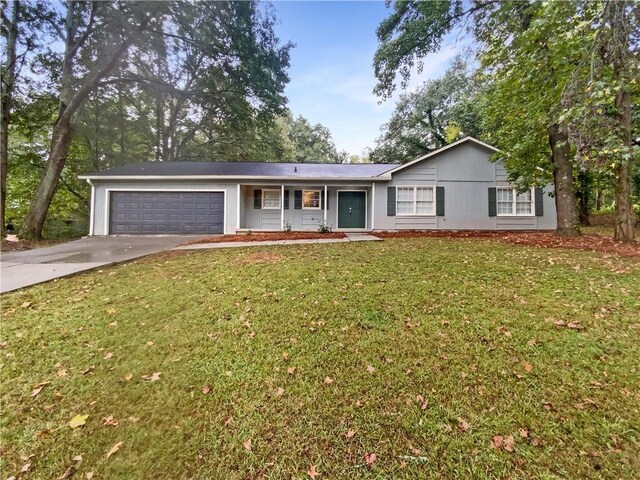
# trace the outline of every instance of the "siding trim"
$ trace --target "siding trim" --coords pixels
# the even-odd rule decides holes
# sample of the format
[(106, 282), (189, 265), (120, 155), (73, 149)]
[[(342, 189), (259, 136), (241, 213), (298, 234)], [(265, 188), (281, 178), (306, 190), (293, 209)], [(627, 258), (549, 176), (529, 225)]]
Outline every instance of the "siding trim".
[(227, 234), (227, 189), (176, 189), (164, 188), (152, 189), (130, 188), (105, 188), (105, 205), (104, 228), (105, 235), (110, 235), (109, 225), (110, 207), (110, 193), (113, 191), (138, 192), (174, 192), (178, 193), (185, 192), (210, 193), (223, 192), (223, 203), (224, 207), (223, 212), (223, 233)]
[(94, 226), (95, 204), (95, 186), (90, 179), (86, 179), (87, 183), (91, 186), (90, 211), (89, 237), (94, 235)]

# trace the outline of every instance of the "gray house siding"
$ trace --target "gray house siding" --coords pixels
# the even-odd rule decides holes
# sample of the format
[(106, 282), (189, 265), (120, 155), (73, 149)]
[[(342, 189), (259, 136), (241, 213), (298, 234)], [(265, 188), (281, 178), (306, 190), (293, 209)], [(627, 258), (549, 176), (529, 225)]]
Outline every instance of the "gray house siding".
[[(468, 142), (449, 149), (392, 174), (392, 179), (388, 182), (388, 186), (424, 186), (444, 187), (445, 197), (445, 216), (406, 216), (402, 215), (388, 216), (384, 219), (376, 220), (376, 229), (442, 229), (457, 230), (466, 229), (489, 230), (507, 230), (556, 229), (555, 201), (548, 193), (554, 190), (550, 185), (544, 189), (543, 205), (544, 216), (498, 216), (492, 217), (488, 215), (488, 188), (499, 186), (510, 186), (507, 173), (500, 161), (495, 163), (489, 161), (492, 151), (480, 145)], [(377, 200), (378, 204), (386, 210), (386, 188), (380, 188), (381, 194)]]
[(236, 184), (199, 182), (151, 181), (139, 180), (137, 181), (94, 181), (93, 223), (93, 235), (109, 235), (109, 215), (108, 208), (110, 191), (163, 191), (225, 191), (225, 233), (234, 233), (236, 229), (237, 210), (236, 191)]

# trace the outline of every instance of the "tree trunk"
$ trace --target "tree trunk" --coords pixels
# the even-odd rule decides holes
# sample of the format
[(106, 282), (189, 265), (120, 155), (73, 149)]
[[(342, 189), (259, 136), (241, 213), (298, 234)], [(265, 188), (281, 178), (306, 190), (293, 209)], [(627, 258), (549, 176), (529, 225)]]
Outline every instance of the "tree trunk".
[(554, 174), (555, 197), (557, 221), (557, 234), (564, 237), (571, 237), (580, 235), (579, 220), (573, 174), (573, 167), (570, 158), (570, 149), (567, 134), (560, 129), (559, 125), (555, 124), (548, 129), (549, 137), (549, 143), (551, 148), (554, 167)]
[(65, 163), (71, 141), (71, 127), (67, 117), (63, 117), (55, 126), (53, 131), (51, 148), (50, 153), (41, 182), (25, 219), (22, 235), (29, 238), (41, 238), (46, 214), (58, 185), (58, 182)]
[[(614, 169), (615, 179), (615, 204), (614, 227), (614, 240), (621, 241), (630, 242), (634, 241), (635, 236), (634, 229), (634, 215), (631, 198), (632, 191), (631, 164), (631, 160), (628, 161), (622, 160), (616, 164)], [(624, 145), (631, 149), (631, 103), (629, 91), (620, 91), (616, 98), (616, 104), (622, 138)]]
[(4, 237), (6, 233), (5, 229), (6, 221), (6, 208), (8, 156), (8, 141), (10, 118), (10, 113), (12, 106), (12, 96), (15, 79), (16, 59), (16, 53), (18, 33), (19, 11), (19, 0), (12, 1), (12, 15), (7, 26), (6, 63), (6, 73), (1, 81), (2, 88), (1, 95), (1, 108), (0, 145), (0, 210), (1, 236)]

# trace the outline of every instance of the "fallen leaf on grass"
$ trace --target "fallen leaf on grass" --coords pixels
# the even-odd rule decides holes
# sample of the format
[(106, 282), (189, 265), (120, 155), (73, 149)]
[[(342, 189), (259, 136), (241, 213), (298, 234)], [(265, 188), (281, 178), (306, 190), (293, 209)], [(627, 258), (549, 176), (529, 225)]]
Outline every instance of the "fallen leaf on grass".
[(34, 397), (38, 395), (46, 385), (50, 384), (50, 382), (46, 381), (44, 382), (42, 382), (36, 385), (35, 386), (31, 394), (31, 397)]
[(325, 376), (324, 383), (327, 384), (332, 384), (334, 381), (334, 379), (328, 376), (326, 378)]
[(21, 308), (28, 308), (33, 303), (29, 302), (24, 302), (21, 304)]
[(204, 385), (202, 388), (202, 393), (205, 394), (205, 395), (210, 393), (211, 389), (212, 388), (208, 385)]
[(31, 462), (28, 462), (21, 467), (20, 472), (21, 473), (27, 473), (31, 467)]
[(228, 426), (232, 423), (233, 419), (233, 416), (231, 416), (227, 418), (224, 423), (224, 426)]
[(522, 438), (526, 438), (529, 436), (529, 432), (527, 429), (523, 428), (519, 428), (519, 433)]
[(114, 354), (112, 353), (114, 352), (109, 352), (105, 354), (104, 359), (107, 360), (112, 358)]
[(348, 439), (353, 438), (356, 433), (354, 430), (350, 430), (345, 433), (345, 437)]
[(90, 471), (86, 473), (85, 477), (87, 480), (91, 480), (93, 478), (94, 474), (94, 472), (92, 471)]
[(542, 443), (540, 439), (536, 437), (532, 439), (531, 444), (536, 447), (540, 446)]
[(366, 453), (364, 457), (365, 459), (366, 464), (370, 466), (371, 465), (377, 460), (377, 457), (375, 453), (370, 453), (372, 454)]
[(502, 448), (503, 438), (502, 436), (494, 436), (492, 439), (491, 444), (491, 448), (498, 449)]
[(68, 423), (69, 426), (73, 429), (86, 424), (86, 421), (89, 415), (77, 415), (71, 419)]
[(153, 346), (155, 342), (151, 341), (147, 341), (146, 344), (148, 346)]
[(143, 375), (142, 378), (147, 381), (154, 382), (160, 380), (160, 378), (161, 372), (155, 372), (150, 375)]
[(317, 471), (317, 470), (315, 465), (311, 465), (308, 470), (307, 473), (308, 476), (313, 479), (314, 479), (321, 474)]
[(251, 438), (250, 438), (243, 442), (243, 446), (246, 450), (251, 451), (252, 447), (252, 442)]
[(85, 375), (91, 372), (95, 369), (95, 366), (93, 365), (89, 367), (81, 372), (84, 376)]
[(124, 442), (122, 441), (117, 443), (109, 450), (109, 451), (106, 455), (107, 460), (111, 455), (112, 455), (118, 451), (123, 444)]
[(107, 416), (109, 417), (105, 417), (102, 419), (105, 426), (117, 426), (119, 425), (119, 421), (113, 418), (113, 416)]
[(507, 436), (504, 440), (504, 449), (509, 452), (513, 452), (514, 451), (513, 446), (515, 441), (513, 436), (509, 435), (511, 436)]
[(73, 476), (76, 472), (76, 468), (74, 465), (70, 465), (67, 469), (62, 475), (57, 478), (57, 480), (64, 480), (68, 479)]
[(426, 410), (428, 407), (428, 402), (425, 398), (424, 396), (419, 394), (419, 395), (416, 396), (416, 401), (420, 403), (421, 404), (420, 407), (422, 410)]
[(464, 419), (460, 417), (458, 417), (458, 429), (463, 432), (466, 432), (469, 428), (470, 426), (468, 422)]
[(375, 372), (375, 368), (373, 366), (369, 365), (367, 366), (367, 370), (369, 373), (373, 373)]
[(296, 370), (296, 367), (289, 367), (287, 370), (288, 374), (294, 374)]
[(124, 378), (125, 378), (126, 381), (130, 381), (133, 377), (133, 374), (131, 373), (127, 373), (129, 374), (126, 374)]
[(285, 390), (281, 387), (279, 387), (275, 392), (275, 396), (279, 397), (283, 395)]
[(524, 366), (524, 370), (527, 372), (531, 372), (533, 369), (533, 367), (530, 363), (526, 362), (525, 362)]
[(82, 455), (77, 455), (73, 457), (72, 460), (76, 462), (81, 462), (83, 459)]

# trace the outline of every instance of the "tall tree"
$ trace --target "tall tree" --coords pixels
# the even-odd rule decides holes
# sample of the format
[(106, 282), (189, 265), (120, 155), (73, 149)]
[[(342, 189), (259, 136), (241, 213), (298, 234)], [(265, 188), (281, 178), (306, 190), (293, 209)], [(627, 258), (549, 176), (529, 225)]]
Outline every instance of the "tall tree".
[(8, 157), (8, 138), (13, 91), (16, 73), (17, 47), (20, 17), (20, 4), (18, 0), (13, 0), (8, 10), (6, 1), (2, 1), (2, 33), (6, 40), (6, 56), (2, 66), (1, 95), (0, 156), (0, 211), (1, 233), (4, 238), (5, 232), (5, 222)]
[(373, 162), (386, 162), (390, 159), (404, 163), (465, 136), (478, 136), (482, 133), (476, 96), (481, 88), (476, 78), (468, 72), (467, 65), (461, 57), (457, 57), (442, 78), (428, 81), (415, 91), (401, 94), (390, 120), (381, 127), (382, 133), (377, 140), (376, 148), (370, 153)]
[(624, 241), (633, 241), (635, 217), (632, 206), (633, 182), (633, 172), (640, 163), (640, 145), (634, 141), (634, 125), (638, 136), (638, 118), (633, 122), (632, 113), (634, 104), (637, 111), (640, 100), (640, 5), (632, 1), (579, 1), (576, 8), (584, 21), (570, 26), (565, 36), (580, 38), (581, 42), (575, 46), (582, 56), (573, 73), (572, 80), (565, 90), (563, 99), (567, 110), (564, 118), (567, 125), (571, 141), (577, 146), (579, 160), (588, 168), (600, 168), (614, 173), (615, 205), (614, 239)]
[[(40, 184), (25, 218), (22, 230), (23, 236), (40, 238), (50, 203), (57, 188), (73, 137), (73, 122), (78, 111), (82, 109), (90, 95), (98, 89), (100, 82), (115, 69), (129, 48), (142, 34), (148, 25), (158, 21), (163, 3), (122, 2), (115, 4), (94, 1), (89, 3), (70, 0), (66, 6), (64, 28), (55, 20), (51, 23), (64, 45), (64, 51), (60, 81), (58, 114), (52, 130), (52, 136), (46, 165)], [(110, 34), (100, 48), (94, 48), (99, 53), (95, 58), (93, 64), (79, 75), (78, 57), (97, 35), (106, 31)]]

